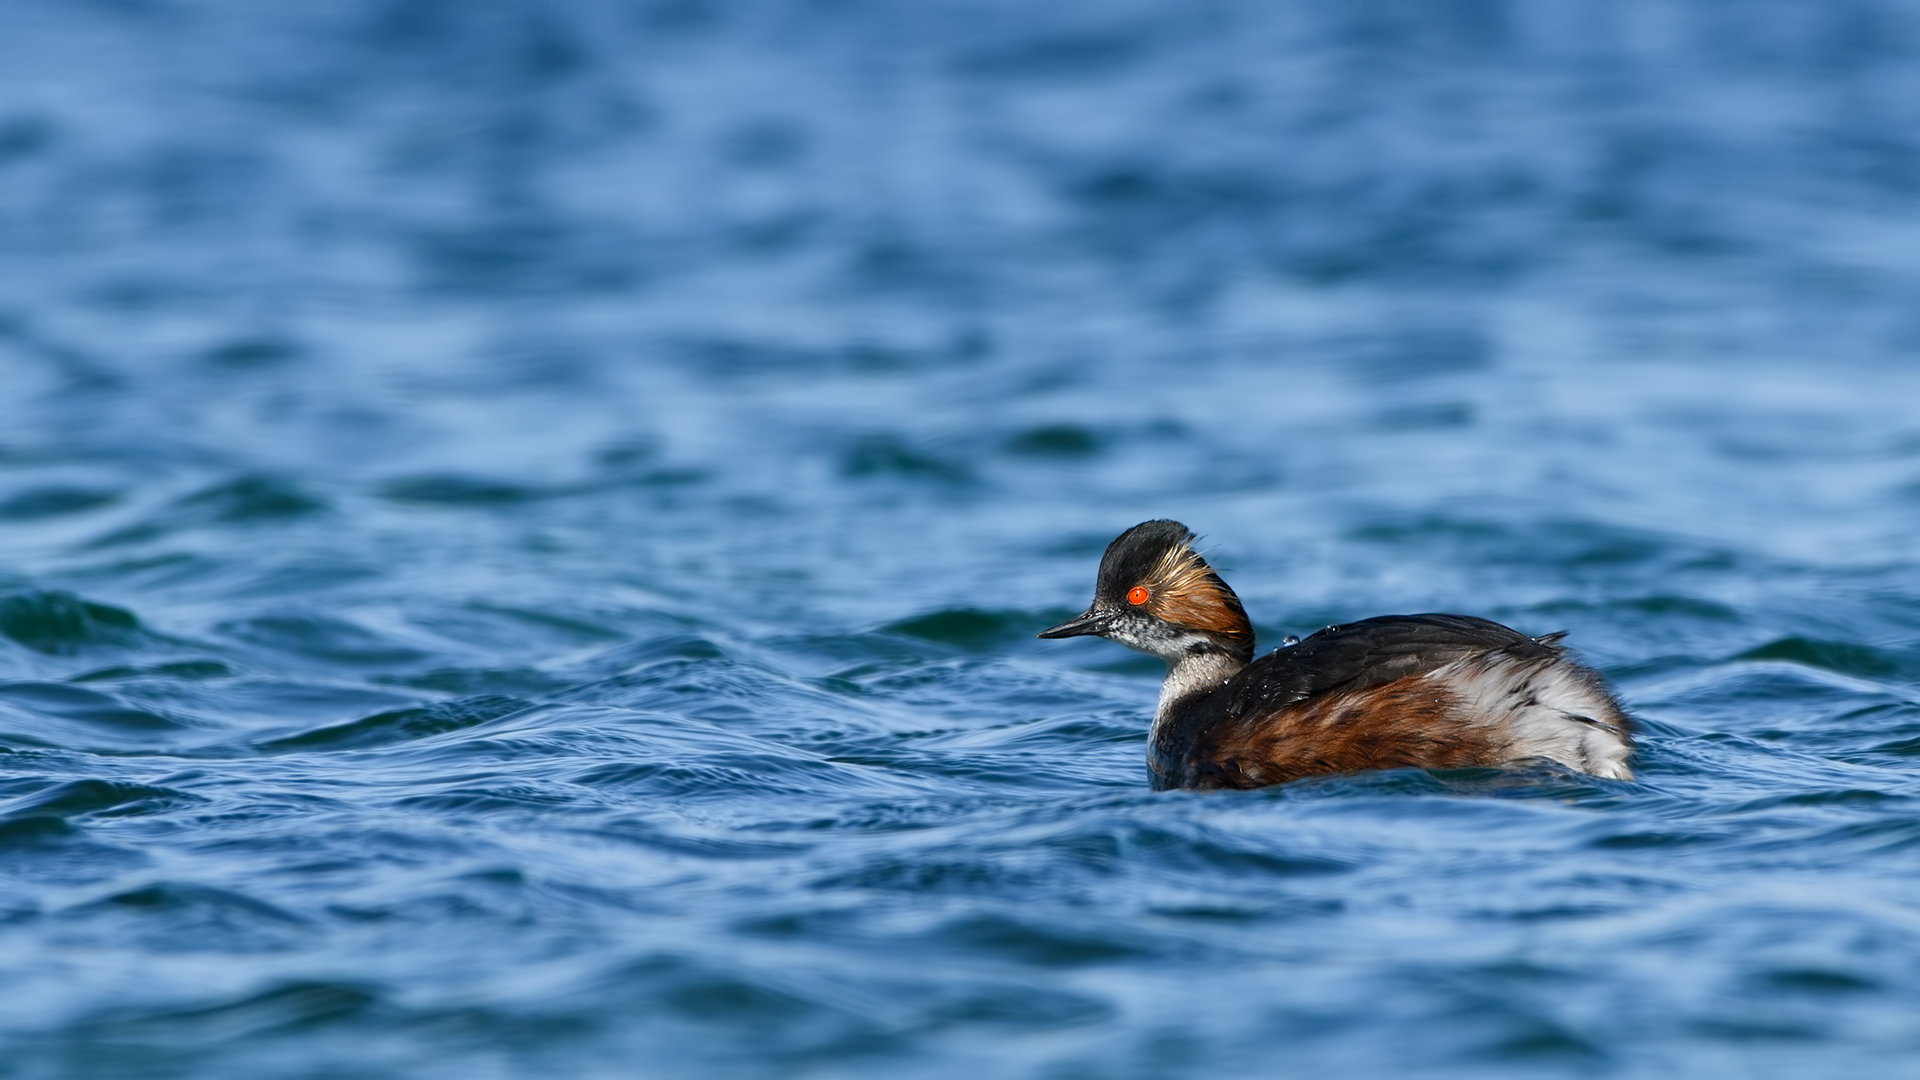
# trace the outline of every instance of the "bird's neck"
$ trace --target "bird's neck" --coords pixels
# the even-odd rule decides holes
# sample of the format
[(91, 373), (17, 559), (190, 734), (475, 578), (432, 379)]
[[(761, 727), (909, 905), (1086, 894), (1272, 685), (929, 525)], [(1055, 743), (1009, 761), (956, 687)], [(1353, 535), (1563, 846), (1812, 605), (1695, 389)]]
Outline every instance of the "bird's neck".
[(1157, 733), (1187, 709), (1205, 699), (1246, 666), (1247, 662), (1218, 649), (1187, 653), (1171, 663), (1162, 687), (1154, 719), (1154, 729)]

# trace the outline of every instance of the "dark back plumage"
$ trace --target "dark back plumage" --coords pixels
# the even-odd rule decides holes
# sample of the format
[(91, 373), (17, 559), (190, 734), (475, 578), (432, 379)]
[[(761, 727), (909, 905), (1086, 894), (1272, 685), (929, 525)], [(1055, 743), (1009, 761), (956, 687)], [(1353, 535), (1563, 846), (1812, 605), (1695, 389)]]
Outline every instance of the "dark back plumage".
[(1327, 628), (1250, 664), (1218, 703), (1227, 715), (1270, 710), (1326, 693), (1359, 691), (1438, 668), (1461, 659), (1496, 650), (1508, 650), (1520, 657), (1549, 657), (1559, 650), (1496, 622), (1470, 616), (1430, 613), (1377, 617)]

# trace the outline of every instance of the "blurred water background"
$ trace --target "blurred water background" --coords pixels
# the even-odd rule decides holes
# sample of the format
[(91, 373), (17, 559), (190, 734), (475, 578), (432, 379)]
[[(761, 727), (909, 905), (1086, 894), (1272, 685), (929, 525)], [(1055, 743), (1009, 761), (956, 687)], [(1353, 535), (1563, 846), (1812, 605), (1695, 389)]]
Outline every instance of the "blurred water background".
[[(1897, 1076), (1920, 1066), (1920, 2), (1479, 0), (1318, 5), (1247, 0), (335, 0), (11, 0), (0, 19), (0, 1076), (385, 1077)], [(1450, 609), (1571, 636), (1646, 722), (1638, 784), (1543, 771), (1391, 772), (1206, 796), (1146, 790), (1142, 740), (1160, 669), (1106, 642), (1031, 640), (1087, 600), (1101, 547), (1123, 527), (1157, 515), (1186, 520), (1244, 599), (1265, 641), (1372, 614)]]

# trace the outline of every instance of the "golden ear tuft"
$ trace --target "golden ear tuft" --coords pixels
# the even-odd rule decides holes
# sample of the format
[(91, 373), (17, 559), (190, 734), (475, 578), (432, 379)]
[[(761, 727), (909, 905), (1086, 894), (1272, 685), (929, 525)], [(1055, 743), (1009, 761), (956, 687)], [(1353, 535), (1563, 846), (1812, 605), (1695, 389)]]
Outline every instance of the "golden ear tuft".
[(1170, 548), (1162, 557), (1150, 576), (1157, 599), (1156, 612), (1159, 616), (1179, 625), (1220, 633), (1234, 638), (1245, 637), (1249, 631), (1244, 614), (1239, 614), (1237, 600), (1230, 607), (1224, 588), (1205, 561), (1185, 543)]

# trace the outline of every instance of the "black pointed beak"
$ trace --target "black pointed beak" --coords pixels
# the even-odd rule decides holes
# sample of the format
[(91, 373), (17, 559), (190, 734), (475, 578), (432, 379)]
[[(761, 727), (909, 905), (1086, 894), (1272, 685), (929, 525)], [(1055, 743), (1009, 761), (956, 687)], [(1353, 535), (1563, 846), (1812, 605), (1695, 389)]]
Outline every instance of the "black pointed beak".
[(1113, 622), (1111, 613), (1089, 608), (1088, 611), (1067, 621), (1039, 632), (1036, 636), (1045, 639), (1062, 638), (1087, 635), (1103, 635)]

